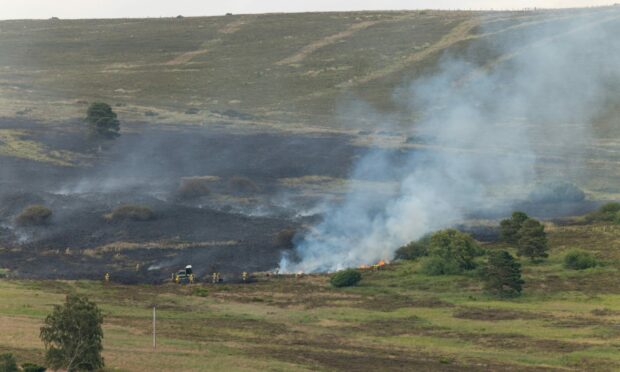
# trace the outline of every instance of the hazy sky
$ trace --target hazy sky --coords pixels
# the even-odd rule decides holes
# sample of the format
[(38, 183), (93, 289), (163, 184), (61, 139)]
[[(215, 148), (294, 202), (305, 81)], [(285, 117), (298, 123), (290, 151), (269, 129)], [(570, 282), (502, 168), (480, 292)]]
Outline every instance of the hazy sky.
[(392, 0), (371, 1), (367, 0), (314, 0), (310, 1), (290, 0), (222, 0), (218, 1), (206, 0), (0, 0), (0, 19), (48, 18), (54, 16), (62, 18), (103, 18), (175, 16), (181, 14), (187, 16), (210, 15), (220, 15), (228, 12), (239, 13), (287, 12), (316, 11), (406, 9), (506, 9), (565, 7), (575, 7), (609, 5), (619, 0), (606, 1), (602, 0), (462, 0), (418, 0), (414, 1)]

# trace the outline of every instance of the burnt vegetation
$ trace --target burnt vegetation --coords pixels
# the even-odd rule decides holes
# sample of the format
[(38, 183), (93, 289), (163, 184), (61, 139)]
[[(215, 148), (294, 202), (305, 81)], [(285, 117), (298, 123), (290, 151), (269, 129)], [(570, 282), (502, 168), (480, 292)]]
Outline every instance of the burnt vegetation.
[(23, 226), (43, 226), (49, 224), (51, 220), (53, 214), (52, 210), (42, 205), (32, 205), (25, 208), (15, 219), (16, 224)]

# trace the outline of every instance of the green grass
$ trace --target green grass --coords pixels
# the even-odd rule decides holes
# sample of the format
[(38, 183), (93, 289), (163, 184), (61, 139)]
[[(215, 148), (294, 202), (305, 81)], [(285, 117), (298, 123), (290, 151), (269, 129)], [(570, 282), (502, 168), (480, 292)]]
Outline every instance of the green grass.
[[(501, 300), (484, 293), (477, 278), (473, 275), (429, 277), (418, 273), (418, 262), (392, 264), (382, 271), (365, 271), (359, 286), (340, 289), (330, 287), (328, 276), (312, 275), (301, 277), (260, 277), (257, 283), (245, 285), (198, 285), (209, 289), (206, 297), (192, 295), (194, 289), (175, 285), (149, 286), (127, 286), (89, 281), (0, 281), (0, 296), (12, 300), (0, 302), (0, 351), (14, 352), (21, 361), (43, 362), (43, 349), (38, 337), (38, 328), (46, 314), (70, 292), (86, 294), (100, 305), (105, 315), (105, 357), (109, 369), (132, 370), (173, 369), (198, 370), (204, 367), (235, 370), (298, 370), (399, 369), (399, 365), (437, 370), (448, 368), (476, 369), (483, 365), (489, 368), (526, 370), (538, 368), (590, 370), (614, 370), (620, 368), (620, 328), (620, 299), (619, 260), (614, 258), (619, 245), (605, 243), (620, 236), (620, 229), (606, 230), (602, 224), (550, 228), (551, 257), (542, 263), (522, 262), (526, 284), (522, 296), (511, 300)], [(606, 266), (580, 271), (565, 270), (562, 266), (563, 248), (575, 236), (574, 246), (599, 253), (607, 246)], [(158, 351), (151, 351), (151, 304), (158, 304)]]

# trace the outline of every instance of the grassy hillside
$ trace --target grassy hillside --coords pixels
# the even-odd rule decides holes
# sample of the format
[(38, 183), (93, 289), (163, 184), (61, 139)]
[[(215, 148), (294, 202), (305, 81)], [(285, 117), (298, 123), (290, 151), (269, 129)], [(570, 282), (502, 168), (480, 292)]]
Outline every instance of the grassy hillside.
[[(365, 271), (359, 288), (331, 289), (326, 276), (272, 277), (258, 276), (258, 283), (242, 284), (175, 286), (126, 286), (96, 282), (30, 281), (0, 281), (0, 296), (13, 300), (0, 302), (0, 352), (13, 352), (20, 361), (42, 361), (42, 345), (38, 338), (38, 330), (44, 316), (70, 292), (85, 293), (101, 305), (106, 315), (104, 353), (108, 368), (133, 371), (209, 369), (248, 370), (461, 370), (616, 370), (620, 368), (620, 302), (619, 249), (620, 229), (614, 225), (550, 226), (551, 257), (545, 262), (536, 264), (523, 260), (525, 287), (522, 297), (511, 300), (499, 300), (484, 293), (478, 280), (473, 276), (429, 277), (418, 273), (416, 262), (397, 263), (377, 272)], [(592, 251), (604, 264), (598, 268), (576, 271), (564, 269), (561, 264), (565, 251), (576, 247)], [(155, 353), (151, 348), (151, 304), (159, 306), (158, 348)]]
[[(616, 14), (614, 7), (598, 9), (546, 12), (440, 12), (436, 11), (280, 14), (171, 19), (0, 21), (0, 115), (8, 117), (19, 116), (49, 120), (83, 117), (86, 102), (98, 99), (115, 104), (123, 120), (147, 120), (153, 122), (179, 122), (230, 121), (274, 123), (280, 128), (293, 127), (298, 124), (332, 128), (341, 124), (333, 118), (347, 97), (360, 97), (382, 112), (395, 109), (392, 99), (394, 89), (411, 80), (435, 69), (438, 58), (448, 52), (452, 54), (467, 53), (476, 42), (475, 62), (488, 67), (507, 58), (492, 53), (485, 43), (516, 39), (515, 51), (531, 46), (539, 40), (519, 39), (520, 35), (552, 23), (567, 22), (590, 12), (600, 12), (602, 17)], [(364, 127), (363, 120), (354, 125)]]

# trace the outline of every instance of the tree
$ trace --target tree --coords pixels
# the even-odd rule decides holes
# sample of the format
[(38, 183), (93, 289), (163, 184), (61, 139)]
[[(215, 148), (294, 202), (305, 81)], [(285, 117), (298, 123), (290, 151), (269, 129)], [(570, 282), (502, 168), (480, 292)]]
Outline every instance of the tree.
[(52, 313), (46, 317), (43, 328), (41, 327), (40, 336), (45, 345), (46, 351), (46, 362), (53, 369), (65, 369), (69, 371), (89, 371), (99, 369), (104, 366), (104, 361), (101, 355), (103, 334), (102, 327), (103, 315), (95, 303), (89, 301), (87, 297), (76, 295), (67, 295), (65, 305), (55, 305)]
[(475, 268), (474, 257), (481, 255), (481, 249), (470, 235), (454, 229), (447, 229), (436, 232), (430, 237), (429, 252), (429, 256), (434, 257), (438, 257), (444, 260), (447, 264), (453, 262), (448, 266), (455, 266), (462, 270), (470, 270)]
[(517, 244), (519, 237), (519, 231), (521, 228), (523, 223), (529, 218), (528, 215), (523, 212), (515, 211), (510, 219), (505, 219), (500, 222), (501, 238), (504, 242), (512, 244)]
[(517, 296), (521, 293), (524, 282), (521, 277), (521, 272), (520, 265), (509, 252), (503, 250), (491, 253), (487, 263), (482, 272), (482, 276), (485, 283), (485, 289), (493, 293), (503, 297), (510, 297)]
[(428, 255), (428, 251), (430, 242), (430, 235), (426, 235), (417, 241), (413, 241), (399, 248), (395, 253), (395, 259), (414, 260)]
[(537, 258), (544, 258), (548, 257), (547, 250), (548, 252), (548, 243), (545, 231), (544, 230), (544, 225), (538, 221), (533, 219), (527, 219), (523, 224), (518, 234), (519, 238), (517, 245), (518, 251), (518, 255), (527, 257), (533, 261)]
[(112, 139), (119, 136), (120, 127), (120, 123), (117, 118), (117, 114), (113, 112), (111, 106), (102, 102), (95, 102), (90, 105), (87, 111), (86, 121), (90, 126), (92, 134), (97, 137)]

